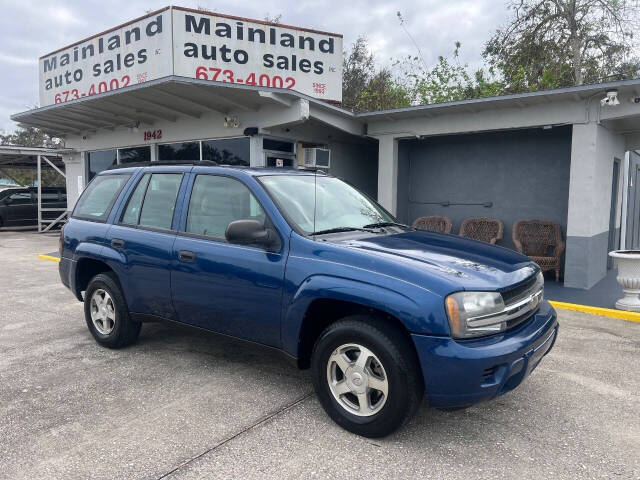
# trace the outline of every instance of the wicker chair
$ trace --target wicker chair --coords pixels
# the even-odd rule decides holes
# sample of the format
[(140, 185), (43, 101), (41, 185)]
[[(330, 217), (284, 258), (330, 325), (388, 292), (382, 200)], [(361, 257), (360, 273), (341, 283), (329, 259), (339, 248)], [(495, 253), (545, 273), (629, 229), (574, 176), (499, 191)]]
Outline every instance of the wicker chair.
[(481, 217), (483, 218), (473, 218), (464, 220), (461, 225), (460, 232), (460, 236), (486, 242), (492, 244), (496, 244), (497, 241), (501, 240), (503, 236), (504, 226), (502, 221), (495, 219)]
[(535, 220), (529, 221), (519, 221), (514, 225), (512, 235), (514, 244), (519, 252), (528, 256), (538, 264), (543, 272), (551, 270), (555, 271), (556, 281), (560, 280), (561, 258), (565, 248), (565, 244), (562, 238), (561, 226), (555, 222)]
[(446, 217), (436, 216), (432, 216), (428, 217), (421, 217), (417, 219), (413, 222), (413, 227), (420, 230), (424, 230), (447, 234), (451, 232), (452, 228), (452, 224), (451, 220)]

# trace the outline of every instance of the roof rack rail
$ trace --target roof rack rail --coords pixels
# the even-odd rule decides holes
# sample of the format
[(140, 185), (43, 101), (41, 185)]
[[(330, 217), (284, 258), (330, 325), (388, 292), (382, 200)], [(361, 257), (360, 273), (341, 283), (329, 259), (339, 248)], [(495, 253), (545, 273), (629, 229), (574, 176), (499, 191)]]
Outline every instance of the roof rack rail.
[(150, 161), (136, 162), (114, 165), (110, 166), (107, 170), (112, 170), (125, 168), (140, 167), (163, 166), (180, 166), (184, 165), (203, 166), (220, 166), (217, 162), (210, 160), (166, 160), (162, 161)]

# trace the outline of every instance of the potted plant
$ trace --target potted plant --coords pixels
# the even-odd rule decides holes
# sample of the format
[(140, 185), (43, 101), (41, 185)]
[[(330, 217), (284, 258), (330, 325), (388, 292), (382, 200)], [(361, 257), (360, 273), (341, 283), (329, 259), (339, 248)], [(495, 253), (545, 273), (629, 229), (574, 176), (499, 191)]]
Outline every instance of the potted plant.
[(625, 296), (617, 301), (615, 305), (617, 309), (636, 312), (640, 312), (640, 250), (619, 250), (610, 252), (609, 255), (615, 259), (618, 269), (617, 281), (622, 286)]

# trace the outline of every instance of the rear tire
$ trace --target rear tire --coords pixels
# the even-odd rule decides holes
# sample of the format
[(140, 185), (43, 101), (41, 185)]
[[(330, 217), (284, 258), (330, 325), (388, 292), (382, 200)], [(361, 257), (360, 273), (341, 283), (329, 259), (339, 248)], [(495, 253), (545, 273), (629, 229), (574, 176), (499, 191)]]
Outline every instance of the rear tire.
[(110, 348), (120, 348), (132, 344), (137, 340), (141, 327), (141, 323), (132, 321), (120, 286), (114, 274), (110, 272), (106, 272), (97, 275), (91, 279), (85, 292), (84, 306), (86, 323), (93, 337), (100, 345)]
[(326, 328), (315, 343), (311, 365), (314, 386), (319, 399), (327, 414), (338, 424), (349, 431), (362, 436), (374, 438), (389, 435), (413, 415), (422, 402), (424, 388), (421, 371), (413, 345), (405, 335), (379, 317), (366, 315), (354, 315), (339, 321)]

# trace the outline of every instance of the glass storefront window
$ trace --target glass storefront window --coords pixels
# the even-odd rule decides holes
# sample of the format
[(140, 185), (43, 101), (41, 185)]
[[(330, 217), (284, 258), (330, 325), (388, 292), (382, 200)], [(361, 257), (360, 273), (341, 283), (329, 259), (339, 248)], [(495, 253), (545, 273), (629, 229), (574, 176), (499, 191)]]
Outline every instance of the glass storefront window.
[(119, 150), (120, 158), (120, 164), (132, 163), (139, 162), (147, 162), (151, 161), (151, 152), (149, 146), (142, 147), (137, 147), (121, 149)]
[(113, 150), (109, 150), (94, 152), (90, 152), (87, 154), (88, 162), (87, 160), (88, 168), (88, 179), (89, 181), (99, 173), (109, 168), (117, 163), (117, 153), (115, 149)]
[(239, 138), (235, 138), (212, 140), (202, 141), (202, 160), (211, 160), (223, 165), (249, 166), (250, 162), (250, 141), (248, 137), (243, 137)]
[(160, 161), (165, 160), (200, 160), (200, 147), (199, 142), (184, 142), (182, 143), (175, 143), (158, 145), (158, 158)]
[(293, 153), (294, 149), (294, 144), (291, 142), (267, 138), (263, 138), (263, 149), (265, 150), (276, 151), (280, 152)]

